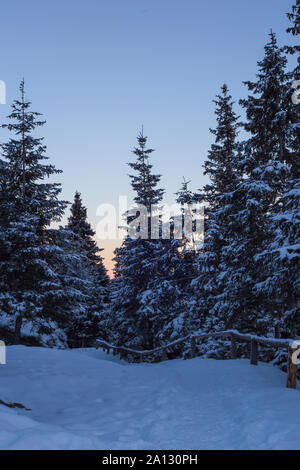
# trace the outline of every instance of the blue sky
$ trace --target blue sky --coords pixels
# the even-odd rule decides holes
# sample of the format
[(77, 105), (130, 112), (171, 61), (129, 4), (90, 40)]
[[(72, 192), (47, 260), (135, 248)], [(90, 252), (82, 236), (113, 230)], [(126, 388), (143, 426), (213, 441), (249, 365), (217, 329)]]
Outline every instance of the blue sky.
[[(163, 175), (162, 184), (167, 190), (166, 202), (173, 202), (173, 194), (179, 187), (183, 176), (192, 181), (191, 188), (198, 189), (205, 181), (202, 175), (202, 165), (212, 139), (208, 128), (214, 126), (214, 107), (212, 102), (222, 83), (226, 82), (235, 100), (245, 96), (246, 91), (241, 81), (254, 78), (257, 60), (261, 59), (270, 27), (277, 33), (280, 44), (291, 42), (285, 32), (288, 22), (285, 13), (291, 9), (292, 0), (142, 0), (65, 0), (61, 1), (11, 0), (1, 5), (1, 79), (7, 83), (7, 105), (0, 105), (0, 121), (9, 113), (9, 104), (17, 96), (19, 81), (24, 75), (28, 94), (34, 109), (43, 113), (47, 123), (42, 130), (51, 160), (63, 173), (59, 178), (63, 185), (63, 197), (72, 200), (75, 189), (81, 191), (92, 225), (97, 224), (96, 209), (100, 203), (116, 203), (119, 195), (130, 194), (127, 162), (133, 159), (131, 152), (137, 133), (143, 124), (151, 146), (157, 150), (152, 157), (155, 170)], [(110, 257), (114, 243), (104, 242), (106, 257)], [(1, 141), (7, 137), (2, 130)]]

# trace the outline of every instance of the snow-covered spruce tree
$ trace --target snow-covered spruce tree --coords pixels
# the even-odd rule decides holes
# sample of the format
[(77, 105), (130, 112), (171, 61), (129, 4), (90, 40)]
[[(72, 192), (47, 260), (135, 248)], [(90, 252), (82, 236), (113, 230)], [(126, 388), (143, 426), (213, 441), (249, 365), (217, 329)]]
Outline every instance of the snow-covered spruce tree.
[(185, 320), (187, 309), (187, 304), (185, 301), (184, 280), (183, 282), (184, 270), (183, 272), (184, 261), (180, 252), (181, 246), (181, 241), (174, 238), (172, 229), (173, 221), (165, 222), (166, 230), (170, 229), (170, 239), (165, 239), (161, 238), (152, 243), (153, 253), (150, 261), (153, 274), (147, 285), (147, 289), (137, 295), (139, 306), (137, 313), (140, 318), (149, 321), (153, 345), (154, 348), (183, 336), (185, 333)]
[[(294, 36), (298, 36), (300, 33), (300, 4), (299, 0), (296, 0), (296, 3), (292, 6), (291, 11), (287, 13), (287, 16), (291, 24), (287, 29), (286, 32), (293, 35)], [(292, 55), (296, 54), (296, 57), (298, 64), (296, 68), (299, 74), (300, 70), (300, 57), (299, 59), (300, 52), (300, 48), (299, 44), (297, 44), (293, 46), (286, 46), (285, 48), (286, 52), (287, 52)], [(295, 78), (299, 80), (299, 75)]]
[(0, 301), (1, 314), (9, 318), (14, 324), (15, 342), (19, 342), (24, 320), (34, 328), (35, 332), (46, 335), (54, 332), (58, 339), (59, 332), (54, 304), (56, 294), (60, 287), (58, 274), (47, 262), (48, 253), (55, 251), (57, 247), (49, 243), (48, 230), (50, 223), (60, 219), (66, 206), (66, 202), (58, 199), (61, 189), (59, 184), (44, 180), (49, 177), (61, 172), (52, 165), (44, 163), (47, 159), (42, 139), (32, 136), (35, 130), (45, 123), (39, 119), (40, 114), (30, 111), (30, 102), (25, 100), (24, 81), (20, 84), (21, 98), (13, 102), (11, 114), (8, 116), (10, 123), (2, 125), (15, 135), (6, 143), (1, 145), (5, 168), (5, 198), (6, 216), (1, 221), (1, 232), (5, 231), (5, 237), (4, 241), (5, 249), (2, 253), (0, 265), (0, 284), (1, 288)]
[[(0, 159), (0, 205), (1, 209), (0, 214), (0, 272), (5, 272), (7, 265), (7, 261), (9, 253), (11, 249), (11, 245), (9, 241), (7, 230), (9, 222), (10, 203), (7, 192), (6, 188), (8, 176), (8, 172), (6, 163)], [(9, 295), (7, 289), (6, 280), (4, 276), (0, 276), (0, 328), (6, 329), (7, 323), (6, 313), (4, 312), (2, 308), (9, 299)], [(4, 340), (7, 342), (7, 338), (3, 334), (3, 330), (1, 330), (2, 338)]]
[(95, 233), (87, 219), (87, 209), (83, 206), (80, 193), (76, 191), (71, 209), (71, 213), (65, 231), (67, 235), (68, 245), (65, 249), (68, 254), (71, 265), (65, 265), (66, 275), (70, 280), (64, 283), (68, 286), (77, 286), (77, 291), (79, 303), (77, 307), (69, 317), (68, 326), (68, 336), (71, 342), (75, 339), (76, 341), (80, 337), (91, 336), (95, 337), (100, 334), (99, 327), (100, 320), (109, 298), (109, 279), (103, 263), (103, 259), (99, 254), (102, 250), (98, 247), (93, 237)]
[[(150, 219), (153, 206), (161, 202), (164, 191), (157, 187), (161, 176), (152, 173), (152, 167), (149, 158), (154, 149), (146, 148), (147, 138), (141, 132), (138, 136), (138, 146), (134, 148), (133, 152), (136, 157), (136, 161), (128, 165), (137, 173), (130, 176), (132, 188), (135, 192), (134, 202), (146, 208), (146, 231), (141, 238), (138, 233), (138, 226), (136, 236), (127, 235), (121, 247), (115, 250), (115, 274), (116, 278), (113, 284), (110, 326), (112, 340), (120, 344), (125, 344), (142, 349), (151, 349), (153, 345), (153, 339), (150, 318), (139, 311), (139, 298), (155, 275), (155, 269), (153, 261), (156, 241), (151, 241), (151, 226)], [(125, 214), (126, 220), (134, 230), (135, 216)]]
[[(288, 142), (290, 154), (287, 177), (284, 183), (284, 190), (277, 203), (276, 210), (272, 215), (272, 220), (274, 235), (271, 242), (257, 258), (266, 267), (264, 280), (258, 284), (257, 288), (273, 301), (275, 316), (273, 320), (275, 324), (277, 335), (285, 337), (298, 337), (300, 333), (300, 306), (299, 302), (300, 296), (299, 266), (300, 248), (300, 123), (299, 104), (292, 104), (291, 119), (289, 123), (289, 137)], [(292, 26), (286, 30), (294, 35), (300, 35), (300, 3), (293, 6), (292, 11), (288, 16), (292, 22)], [(295, 69), (289, 73), (290, 86), (295, 79), (299, 79), (299, 61)], [(276, 362), (286, 364), (286, 352), (277, 354)], [(289, 53), (299, 53), (299, 46), (289, 47), (284, 48)], [(293, 92), (291, 86), (289, 94)]]
[(154, 245), (151, 241), (140, 238), (134, 239), (127, 235), (121, 247), (115, 250), (115, 278), (112, 284), (111, 313), (109, 321), (110, 325), (106, 329), (110, 331), (110, 338), (117, 344), (143, 349), (151, 349), (153, 346), (153, 338), (150, 320), (146, 315), (138, 313), (140, 305), (139, 299), (142, 293), (146, 291), (150, 281), (155, 275), (153, 263), (154, 253)]
[[(83, 249), (85, 254), (96, 267), (98, 272), (98, 281), (100, 286), (107, 287), (109, 283), (109, 278), (105, 267), (103, 263), (103, 258), (100, 256), (100, 252), (104, 249), (99, 248), (94, 238), (95, 233), (87, 219), (87, 209), (82, 203), (81, 194), (76, 190), (73, 203), (70, 210), (71, 214), (68, 220), (68, 223), (66, 228), (70, 230), (81, 240)], [(106, 293), (104, 297), (108, 297)]]
[(116, 249), (116, 257), (115, 278), (112, 283), (112, 304), (113, 323), (111, 327), (112, 339), (120, 344), (126, 344), (132, 347), (143, 349), (151, 349), (181, 336), (183, 332), (183, 318), (186, 311), (183, 307), (183, 294), (177, 279), (182, 277), (181, 271), (182, 263), (178, 249), (181, 241), (172, 239), (145, 240), (141, 238), (134, 239), (127, 236), (120, 248)]
[(182, 239), (179, 247), (180, 257), (180, 263), (177, 267), (176, 285), (181, 294), (180, 305), (180, 309), (183, 313), (180, 318), (176, 319), (177, 329), (181, 329), (181, 336), (195, 332), (199, 327), (199, 306), (202, 300), (198, 297), (198, 293), (191, 285), (191, 279), (195, 279), (198, 274), (199, 236), (199, 227), (197, 227), (197, 214), (194, 212), (198, 209), (195, 200), (194, 194), (189, 188), (190, 181), (186, 181), (184, 177), (179, 190), (175, 193), (176, 197), (176, 202), (180, 205), (182, 214)]
[[(224, 279), (227, 275), (227, 268), (223, 258), (223, 253), (232, 242), (230, 230), (228, 226), (232, 208), (228, 198), (238, 185), (240, 177), (237, 167), (237, 150), (238, 118), (233, 109), (234, 103), (225, 83), (221, 88), (221, 92), (214, 101), (216, 106), (215, 111), (217, 122), (216, 128), (210, 130), (214, 137), (214, 142), (209, 150), (208, 157), (204, 164), (204, 174), (209, 176), (210, 182), (194, 197), (199, 201), (205, 204), (205, 234), (203, 246), (198, 256), (198, 276), (191, 282), (194, 289), (194, 295), (198, 301), (191, 304), (191, 315), (196, 316), (194, 311), (198, 309), (198, 329), (205, 331), (219, 330), (224, 329), (226, 322), (224, 315), (220, 308), (220, 303), (224, 303)], [(204, 347), (203, 351), (208, 348)]]
[[(291, 110), (291, 116), (289, 129), (290, 135), (290, 148), (291, 154), (290, 165), (293, 179), (298, 178), (300, 171), (300, 163), (299, 154), (300, 142), (299, 119), (299, 103), (297, 104), (293, 103)], [(297, 62), (295, 68), (290, 72), (288, 74), (290, 93), (294, 94), (296, 91), (295, 87), (296, 85), (298, 92), (300, 87), (297, 83), (300, 79), (300, 44), (296, 44), (293, 46), (285, 46), (284, 49), (291, 57), (295, 55)], [(286, 15), (291, 22), (291, 26), (287, 28), (286, 32), (297, 38), (300, 34), (300, 2), (298, 0), (296, 4), (292, 6), (292, 11)], [(299, 101), (299, 92), (297, 95)]]
[(57, 229), (48, 230), (51, 237), (51, 243), (56, 245), (57, 249), (48, 255), (48, 263), (54, 267), (59, 280), (60, 289), (56, 293), (54, 308), (58, 315), (59, 319), (59, 324), (67, 336), (68, 343), (71, 347), (80, 345), (87, 340), (95, 339), (99, 334), (99, 324), (104, 306), (103, 293), (103, 288), (98, 281), (98, 272), (97, 267), (89, 258), (85, 253), (82, 240), (78, 237), (71, 230), (61, 227)]
[(150, 214), (153, 205), (159, 204), (162, 200), (164, 192), (163, 188), (156, 188), (161, 178), (161, 175), (151, 173), (153, 165), (148, 160), (154, 149), (146, 148), (147, 138), (142, 131), (138, 136), (138, 146), (134, 148), (133, 153), (136, 157), (136, 161), (128, 164), (137, 174), (129, 175), (131, 180), (131, 185), (136, 194), (133, 200), (138, 204), (144, 206)]
[(257, 257), (271, 242), (274, 236), (274, 230), (271, 219), (272, 214), (278, 210), (278, 202), (284, 188), (291, 159), (289, 126), (291, 113), (291, 104), (288, 88), (288, 77), (285, 70), (286, 59), (276, 41), (275, 35), (271, 31), (269, 43), (265, 47), (265, 56), (258, 64), (257, 81), (245, 83), (251, 93), (248, 98), (240, 101), (246, 112), (247, 121), (243, 124), (250, 137), (242, 145), (242, 158), (238, 161), (243, 177), (233, 192), (226, 197), (231, 207), (228, 222), (228, 237), (231, 241), (222, 251), (222, 257), (225, 265), (224, 278), (223, 302), (219, 306), (218, 310), (224, 319), (224, 328), (232, 327), (242, 331), (265, 335), (274, 333), (274, 325), (277, 314), (273, 299), (258, 287), (267, 274), (267, 266)]
[[(175, 193), (176, 197), (176, 202), (180, 205), (182, 216), (181, 215), (182, 225), (182, 243), (183, 253), (187, 255), (188, 258), (191, 254), (192, 261), (194, 259), (194, 255), (197, 249), (196, 217), (195, 210), (195, 199), (194, 194), (188, 187), (190, 181), (186, 181), (184, 177), (182, 183), (180, 190)], [(187, 265), (189, 260), (187, 258)], [(188, 274), (191, 276), (191, 273)]]

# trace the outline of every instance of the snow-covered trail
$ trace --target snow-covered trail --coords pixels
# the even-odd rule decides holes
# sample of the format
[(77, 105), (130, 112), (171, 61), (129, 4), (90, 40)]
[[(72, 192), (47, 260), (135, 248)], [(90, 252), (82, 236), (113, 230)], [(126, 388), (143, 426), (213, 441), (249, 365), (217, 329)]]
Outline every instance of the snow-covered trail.
[(201, 359), (168, 361), (157, 364), (127, 364), (96, 350), (62, 350), (17, 346), (7, 347), (7, 365), (0, 365), (0, 399), (6, 402), (20, 402), (32, 411), (10, 409), (0, 404), (0, 448), (5, 449), (252, 449), (300, 449), (300, 423), (299, 390), (285, 389), (286, 375), (270, 365), (262, 364), (251, 367), (248, 360), (220, 361)]

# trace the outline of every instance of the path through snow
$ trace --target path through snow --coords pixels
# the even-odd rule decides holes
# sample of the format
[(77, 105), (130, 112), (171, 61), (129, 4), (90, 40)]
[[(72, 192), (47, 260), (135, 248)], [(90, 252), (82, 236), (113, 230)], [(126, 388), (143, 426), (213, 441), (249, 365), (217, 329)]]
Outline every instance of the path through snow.
[(85, 350), (63, 350), (18, 346), (7, 347), (7, 365), (0, 365), (0, 399), (6, 402), (20, 402), (33, 411), (10, 409), (0, 404), (0, 449), (300, 449), (300, 423), (299, 390), (285, 389), (286, 375), (270, 365), (262, 364), (251, 366), (247, 360), (234, 360), (220, 361), (201, 359), (168, 361), (157, 364), (128, 364), (94, 349)]

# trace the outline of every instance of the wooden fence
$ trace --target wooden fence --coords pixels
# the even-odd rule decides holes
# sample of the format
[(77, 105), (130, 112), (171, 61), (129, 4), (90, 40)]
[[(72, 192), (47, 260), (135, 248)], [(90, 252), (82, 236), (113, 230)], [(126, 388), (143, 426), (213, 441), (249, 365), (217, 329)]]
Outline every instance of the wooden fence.
[(176, 340), (163, 346), (150, 350), (136, 350), (121, 346), (117, 346), (110, 344), (103, 340), (96, 340), (96, 347), (101, 348), (109, 354), (111, 349), (114, 355), (119, 354), (121, 358), (125, 359), (129, 355), (135, 357), (139, 362), (143, 362), (145, 357), (155, 354), (160, 354), (162, 360), (168, 360), (167, 353), (172, 351), (185, 342), (190, 342), (190, 358), (197, 357), (197, 352), (196, 341), (211, 338), (229, 338), (231, 342), (231, 359), (237, 359), (236, 345), (236, 341), (243, 341), (250, 344), (250, 364), (254, 365), (258, 365), (258, 345), (268, 346), (278, 348), (287, 348), (287, 377), (286, 388), (296, 388), (297, 374), (297, 364), (295, 359), (300, 348), (300, 341), (297, 345), (294, 340), (286, 339), (280, 339), (261, 337), (248, 334), (243, 334), (235, 330), (226, 330), (221, 332), (202, 334), (192, 334)]

